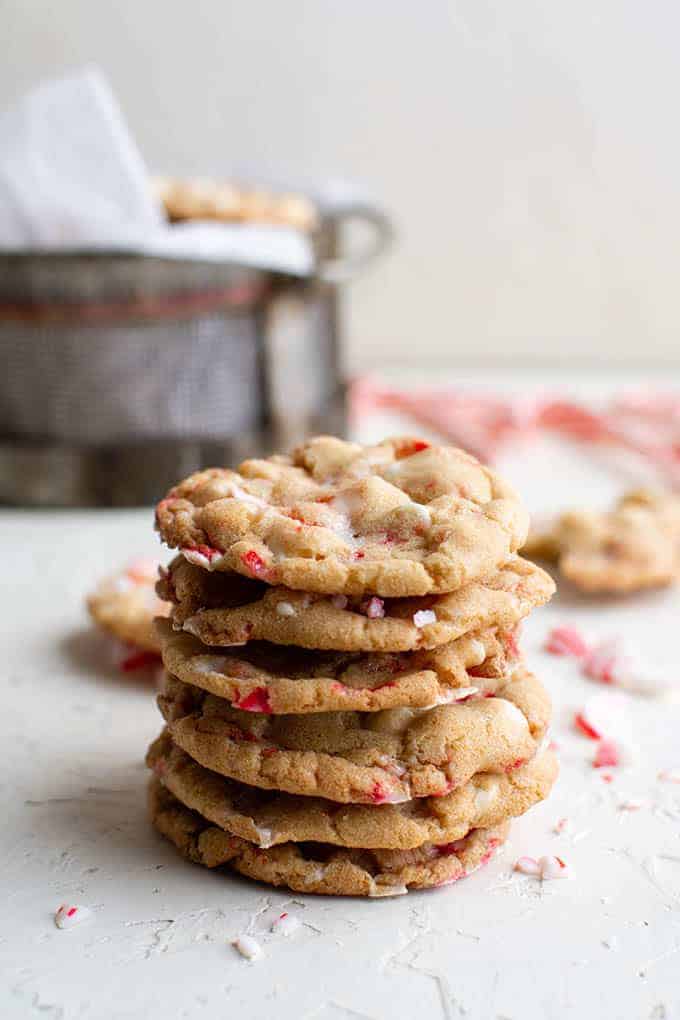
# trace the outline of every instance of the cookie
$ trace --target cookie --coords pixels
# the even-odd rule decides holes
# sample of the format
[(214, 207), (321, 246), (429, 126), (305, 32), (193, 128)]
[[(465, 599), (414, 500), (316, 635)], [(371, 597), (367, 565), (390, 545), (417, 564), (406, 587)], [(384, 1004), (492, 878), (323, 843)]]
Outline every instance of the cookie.
[(124, 643), (149, 652), (160, 652), (160, 643), (153, 624), (154, 618), (169, 615), (170, 604), (161, 600), (155, 593), (154, 586), (158, 579), (158, 563), (145, 560), (135, 560), (118, 573), (102, 581), (88, 597), (86, 603), (90, 615), (98, 626)]
[(342, 805), (323, 799), (267, 791), (243, 785), (202, 767), (176, 746), (166, 730), (150, 747), (146, 760), (163, 784), (180, 802), (223, 830), (264, 848), (288, 842), (318, 842), (354, 848), (411, 849), (426, 843), (443, 844), (463, 838), (470, 829), (492, 827), (511, 817), (517, 817), (548, 796), (557, 775), (557, 760), (550, 751), (543, 751), (525, 765), (505, 775), (478, 774), (462, 787), (441, 797), (426, 798), (397, 805)]
[(469, 781), (476, 772), (509, 772), (533, 758), (548, 727), (551, 700), (537, 679), (521, 667), (491, 698), (477, 698), (425, 710), (402, 708), (373, 713), (345, 712), (280, 716), (236, 710), (226, 701), (169, 676), (157, 701), (175, 743), (205, 767), (249, 785), (348, 803), (400, 803), (412, 798), (443, 795)]
[(286, 843), (267, 849), (261, 849), (238, 837), (230, 835), (183, 806), (154, 778), (149, 786), (149, 810), (154, 827), (177, 847), (190, 861), (212, 868), (226, 865), (243, 875), (270, 885), (287, 887), (301, 893), (379, 897), (404, 894), (411, 888), (421, 889), (447, 885), (470, 874), (485, 863), (499, 850), (507, 836), (509, 823), (505, 822), (493, 828), (472, 830), (463, 839), (439, 846), (427, 844), (414, 850), (368, 850), (341, 848), (321, 843)]
[(561, 574), (579, 588), (592, 593), (628, 593), (674, 583), (680, 572), (680, 498), (669, 494), (656, 494), (642, 490), (629, 493), (622, 498), (614, 510), (609, 512), (570, 512), (562, 514), (550, 528), (533, 536), (531, 544), (535, 555), (543, 555), (557, 562)]
[(169, 219), (173, 222), (189, 220), (214, 220), (225, 222), (263, 223), (288, 227), (307, 232), (315, 230), (319, 223), (318, 212), (313, 202), (303, 195), (271, 192), (260, 189), (247, 188), (233, 183), (202, 179), (185, 180), (169, 177), (155, 177), (152, 182), (156, 196), (163, 205)]
[(395, 707), (431, 707), (483, 693), (494, 693), (519, 657), (515, 632), (498, 632), (494, 627), (470, 634), (435, 649), (408, 653), (364, 653), (318, 652), (263, 642), (250, 642), (242, 648), (208, 648), (190, 634), (174, 631), (167, 620), (157, 622), (164, 666), (171, 675), (229, 701), (237, 708), (248, 711), (265, 711), (275, 714), (295, 714), (346, 710), (372, 712)]
[(492, 571), (525, 542), (529, 518), (511, 488), (465, 451), (406, 438), (388, 440), (368, 448), (324, 435), (310, 440), (290, 455), (245, 461), (237, 471), (213, 469), (196, 473), (174, 488), (157, 507), (157, 524), (164, 542), (207, 570), (229, 570), (278, 586), (316, 593), (400, 597), (452, 591)]
[(316, 595), (258, 584), (233, 574), (211, 574), (178, 558), (171, 562), (169, 572), (156, 586), (160, 596), (174, 601), (173, 623), (199, 638), (206, 645), (232, 646), (260, 640), (318, 650), (358, 651), (407, 651), (422, 648), (431, 648), (454, 641), (467, 632), (483, 630), (492, 624), (509, 631), (535, 607), (548, 601), (555, 589), (554, 583), (545, 571), (520, 557), (513, 557), (485, 579), (472, 582), (450, 594), (401, 599), (361, 598)]

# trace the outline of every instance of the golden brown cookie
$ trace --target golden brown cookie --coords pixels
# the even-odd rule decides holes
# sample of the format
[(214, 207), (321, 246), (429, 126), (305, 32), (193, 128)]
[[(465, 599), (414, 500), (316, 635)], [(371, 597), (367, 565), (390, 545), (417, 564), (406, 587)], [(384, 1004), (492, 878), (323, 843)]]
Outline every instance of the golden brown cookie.
[(532, 536), (529, 545), (533, 554), (556, 561), (561, 574), (582, 590), (595, 593), (628, 593), (674, 583), (680, 572), (680, 497), (669, 494), (656, 494), (642, 490), (629, 493), (621, 499), (615, 509), (609, 512), (567, 512), (558, 517), (551, 527)]
[(137, 559), (129, 564), (125, 569), (101, 582), (88, 597), (86, 602), (89, 613), (98, 626), (125, 643), (150, 652), (160, 652), (160, 643), (153, 624), (155, 618), (169, 615), (170, 603), (161, 600), (155, 593), (154, 587), (158, 579), (158, 563)]
[(262, 790), (227, 779), (199, 765), (173, 743), (169, 732), (164, 731), (149, 749), (146, 760), (161, 782), (184, 806), (197, 812), (219, 828), (264, 848), (287, 842), (318, 842), (356, 848), (411, 849), (426, 843), (443, 844), (463, 838), (470, 829), (492, 827), (511, 817), (517, 817), (548, 796), (558, 773), (557, 759), (549, 750), (540, 753), (525, 765), (505, 775), (478, 774), (462, 787), (441, 797), (426, 798), (397, 805), (341, 805), (327, 800)]
[(191, 861), (212, 868), (226, 865), (244, 875), (274, 886), (284, 886), (301, 893), (379, 897), (404, 894), (411, 888), (428, 888), (446, 885), (470, 874), (489, 860), (502, 845), (507, 835), (509, 823), (505, 822), (491, 829), (473, 829), (463, 839), (439, 846), (427, 844), (414, 850), (367, 850), (340, 848), (321, 843), (286, 843), (267, 849), (261, 849), (212, 825), (199, 814), (186, 808), (156, 780), (152, 779), (149, 789), (149, 808), (153, 825)]
[(158, 701), (174, 742), (202, 766), (250, 785), (349, 803), (398, 803), (418, 797), (443, 795), (465, 783), (477, 772), (509, 772), (533, 758), (547, 729), (551, 712), (548, 694), (534, 676), (521, 667), (491, 698), (478, 698), (425, 710), (401, 708), (372, 713), (346, 712), (279, 716), (236, 710), (228, 702), (169, 676)]
[(526, 539), (529, 518), (511, 488), (464, 451), (409, 438), (390, 439), (370, 448), (325, 436), (313, 438), (289, 455), (243, 462), (238, 471), (212, 469), (194, 474), (173, 489), (157, 508), (157, 522), (163, 541), (206, 570), (231, 570), (270, 584), (308, 592), (399, 597), (451, 591), (492, 571), (520, 547)]
[(434, 647), (454, 641), (466, 633), (496, 626), (508, 632), (535, 607), (548, 601), (555, 589), (554, 582), (543, 570), (528, 561), (514, 556), (483, 580), (474, 581), (450, 594), (398, 599), (316, 595), (262, 585), (233, 574), (211, 574), (176, 557), (156, 589), (161, 596), (174, 601), (173, 622), (209, 645), (230, 646), (260, 640), (318, 650), (359, 651), (404, 651)]
[(225, 222), (263, 223), (280, 226), (286, 226), (307, 232), (315, 229), (318, 224), (318, 213), (312, 201), (303, 195), (273, 192), (216, 180), (198, 179), (185, 180), (169, 177), (155, 177), (152, 182), (155, 195), (164, 206), (168, 218), (173, 222), (189, 220), (214, 220)]
[(432, 707), (480, 694), (493, 694), (517, 662), (519, 653), (514, 632), (498, 632), (494, 628), (472, 633), (435, 649), (408, 653), (365, 653), (319, 652), (263, 642), (250, 642), (241, 648), (209, 648), (187, 633), (173, 631), (169, 621), (159, 619), (157, 626), (161, 644), (163, 662), (168, 672), (184, 682), (201, 688), (246, 711), (292, 714), (347, 710), (372, 712), (395, 707)]

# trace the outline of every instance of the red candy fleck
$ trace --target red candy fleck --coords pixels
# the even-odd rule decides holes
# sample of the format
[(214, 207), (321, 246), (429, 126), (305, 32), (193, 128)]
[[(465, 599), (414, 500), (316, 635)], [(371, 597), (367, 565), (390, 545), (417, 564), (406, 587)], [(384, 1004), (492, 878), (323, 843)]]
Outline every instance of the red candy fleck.
[(421, 440), (414, 440), (414, 441), (401, 444), (396, 451), (396, 458), (401, 459), (422, 451), (429, 448), (430, 444)]
[(75, 907), (71, 907), (67, 912), (67, 917), (72, 917), (77, 912), (77, 908)]
[(612, 782), (614, 777), (611, 773), (606, 773), (601, 775), (601, 779), (605, 782), (607, 783), (611, 783)]
[(365, 558), (365, 552), (361, 550), (360, 550), (353, 552), (353, 558), (356, 559), (361, 559)]
[(267, 747), (262, 750), (262, 755), (265, 757), (271, 757), (277, 753), (277, 748), (273, 747)]
[(263, 574), (267, 570), (267, 566), (261, 556), (254, 550), (250, 550), (241, 556), (241, 562), (245, 565), (252, 575), (256, 577)]
[(574, 719), (574, 726), (578, 729), (585, 735), (591, 739), (598, 740), (602, 739), (603, 734), (588, 722), (583, 713), (580, 712), (575, 714)]
[(620, 765), (620, 756), (618, 747), (612, 740), (601, 740), (596, 750), (595, 756), (593, 760), (593, 766), (597, 768), (613, 766), (614, 767)]
[(545, 650), (552, 654), (562, 656), (572, 656), (576, 658), (582, 658), (588, 654), (589, 649), (584, 639), (574, 627), (563, 626), (554, 628), (550, 631), (545, 644)]
[(389, 798), (383, 786), (380, 782), (376, 781), (373, 786), (370, 793), (371, 801), (376, 804), (384, 803)]
[(183, 548), (183, 552), (195, 552), (204, 557), (210, 562), (214, 559), (223, 556), (223, 551), (215, 547), (213, 547), (203, 544), (188, 546)]
[(517, 758), (512, 762), (505, 767), (503, 772), (508, 773), (517, 769), (524, 765), (526, 763), (526, 759), (522, 758)]
[(161, 661), (161, 657), (159, 653), (145, 650), (139, 650), (131, 653), (120, 662), (119, 667), (123, 672), (132, 672), (140, 669), (154, 667), (158, 665)]
[(236, 708), (246, 711), (258, 713), (271, 714), (272, 710), (270, 704), (268, 690), (264, 687), (258, 687), (249, 694), (243, 698), (240, 698), (233, 703)]

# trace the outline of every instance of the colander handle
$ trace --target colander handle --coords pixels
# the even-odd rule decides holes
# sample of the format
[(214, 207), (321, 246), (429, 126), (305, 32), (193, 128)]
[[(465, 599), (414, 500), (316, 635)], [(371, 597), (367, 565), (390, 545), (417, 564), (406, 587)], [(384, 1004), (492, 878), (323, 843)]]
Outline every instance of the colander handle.
[[(354, 197), (348, 196), (325, 202), (323, 208), (324, 227), (331, 232), (336, 243), (332, 245), (333, 253), (319, 253), (316, 275), (323, 282), (335, 284), (348, 282), (356, 277), (392, 245), (395, 235), (393, 224), (385, 212), (370, 202)], [(371, 235), (367, 242), (357, 250), (344, 253), (338, 251), (340, 244), (339, 240), (342, 226), (353, 221), (363, 223), (371, 227)]]

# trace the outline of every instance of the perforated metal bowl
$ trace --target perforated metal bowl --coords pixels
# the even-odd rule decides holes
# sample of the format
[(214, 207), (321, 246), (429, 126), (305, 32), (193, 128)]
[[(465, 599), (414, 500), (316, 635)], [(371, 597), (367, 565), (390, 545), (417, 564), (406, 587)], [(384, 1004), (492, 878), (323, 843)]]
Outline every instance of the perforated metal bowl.
[[(311, 431), (344, 432), (344, 390), (339, 370), (338, 285), (358, 273), (387, 243), (392, 231), (384, 215), (372, 207), (347, 206), (326, 214), (316, 240), (317, 272), (309, 282), (233, 265), (142, 257), (126, 254), (0, 254), (0, 342), (4, 370), (0, 378), (0, 501), (28, 505), (128, 505), (154, 501), (181, 475), (210, 464), (226, 464), (293, 444)], [(356, 255), (341, 255), (340, 228), (352, 216), (370, 223), (373, 229), (371, 248)]]

